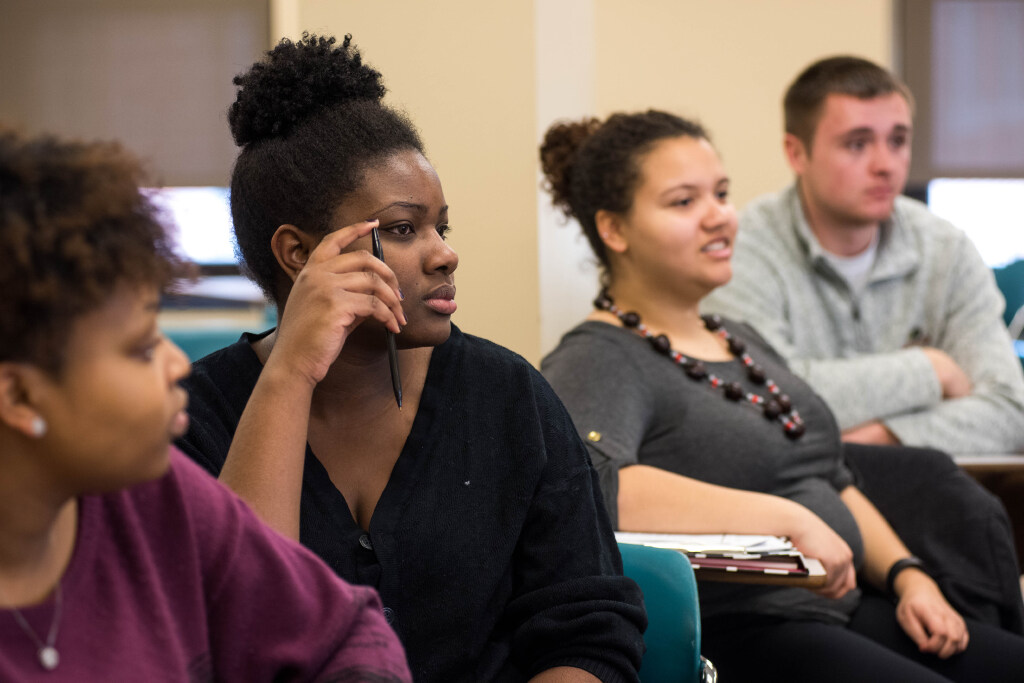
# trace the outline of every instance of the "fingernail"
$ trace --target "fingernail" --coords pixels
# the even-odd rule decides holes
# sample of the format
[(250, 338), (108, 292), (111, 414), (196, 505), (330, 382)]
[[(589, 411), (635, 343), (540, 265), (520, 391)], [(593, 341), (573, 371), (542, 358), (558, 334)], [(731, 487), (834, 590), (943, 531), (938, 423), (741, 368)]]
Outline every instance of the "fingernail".
[(399, 288), (398, 292), (399, 294), (400, 300), (404, 300), (405, 299), (404, 294), (400, 288)]

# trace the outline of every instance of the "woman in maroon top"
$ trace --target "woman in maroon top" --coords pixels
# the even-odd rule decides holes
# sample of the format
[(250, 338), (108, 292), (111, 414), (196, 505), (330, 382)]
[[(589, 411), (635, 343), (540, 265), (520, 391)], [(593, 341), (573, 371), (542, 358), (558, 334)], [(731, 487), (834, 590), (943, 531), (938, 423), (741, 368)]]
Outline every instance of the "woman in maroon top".
[(131, 679), (153, 681), (361, 680), (410, 681), (401, 646), (385, 623), (375, 592), (345, 584), (307, 550), (264, 527), (238, 499), (168, 444), (187, 429), (186, 396), (179, 383), (190, 371), (186, 356), (160, 333), (156, 318), (160, 292), (180, 268), (153, 208), (139, 190), (140, 167), (116, 145), (65, 143), (51, 138), (27, 139), (0, 131), (0, 248), (6, 256), (0, 277), (0, 497), (0, 680), (82, 681)]

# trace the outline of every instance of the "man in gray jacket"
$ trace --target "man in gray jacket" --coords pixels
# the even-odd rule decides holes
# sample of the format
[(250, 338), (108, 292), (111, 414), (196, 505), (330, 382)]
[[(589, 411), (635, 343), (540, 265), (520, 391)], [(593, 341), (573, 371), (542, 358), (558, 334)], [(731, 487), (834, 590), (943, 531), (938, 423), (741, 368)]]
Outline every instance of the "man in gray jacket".
[(901, 196), (909, 170), (913, 100), (905, 85), (885, 69), (859, 58), (835, 57), (812, 64), (792, 83), (785, 97), (785, 153), (797, 181), (782, 192), (755, 200), (743, 212), (733, 260), (733, 280), (706, 299), (705, 309), (750, 322), (823, 397), (835, 413), (846, 440), (863, 443), (897, 443), (938, 448), (955, 454), (1024, 452), (1024, 376), (1001, 317), (1004, 303), (991, 273), (966, 235), (913, 200)]

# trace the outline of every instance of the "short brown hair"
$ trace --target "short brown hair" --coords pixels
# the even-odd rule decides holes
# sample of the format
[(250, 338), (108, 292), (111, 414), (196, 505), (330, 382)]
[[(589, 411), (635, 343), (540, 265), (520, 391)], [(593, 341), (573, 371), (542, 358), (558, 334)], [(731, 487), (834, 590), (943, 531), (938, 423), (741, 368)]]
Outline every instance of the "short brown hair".
[(175, 254), (171, 240), (160, 223), (156, 209), (138, 187), (144, 175), (138, 161), (115, 143), (86, 143), (62, 141), (52, 137), (25, 138), (15, 132), (0, 130), (0, 252), (5, 256), (0, 275), (0, 361), (29, 362), (55, 374), (62, 370), (67, 341), (76, 318), (102, 307), (119, 285), (154, 285), (162, 289), (185, 270), (183, 263)]
[(809, 150), (827, 96), (833, 94), (847, 95), (862, 99), (870, 99), (895, 93), (902, 95), (912, 110), (914, 106), (913, 97), (906, 85), (891, 72), (867, 60), (851, 56), (837, 56), (817, 61), (805, 69), (788, 88), (784, 98), (784, 111), (785, 131), (799, 138)]

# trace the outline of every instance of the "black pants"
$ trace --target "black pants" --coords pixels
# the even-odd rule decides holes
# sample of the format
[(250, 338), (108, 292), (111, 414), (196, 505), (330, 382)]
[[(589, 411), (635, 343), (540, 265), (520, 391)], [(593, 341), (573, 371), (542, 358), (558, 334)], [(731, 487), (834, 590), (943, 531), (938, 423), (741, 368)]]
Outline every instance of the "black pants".
[(970, 643), (964, 652), (943, 661), (933, 654), (921, 653), (897, 623), (894, 604), (876, 594), (865, 594), (858, 609), (847, 626), (755, 616), (720, 617), (706, 620), (702, 626), (702, 653), (718, 668), (720, 680), (730, 683), (750, 681), (760, 683), (770, 681), (829, 683), (939, 683), (951, 681), (989, 683), (1024, 681), (1024, 638), (992, 626), (968, 620)]

